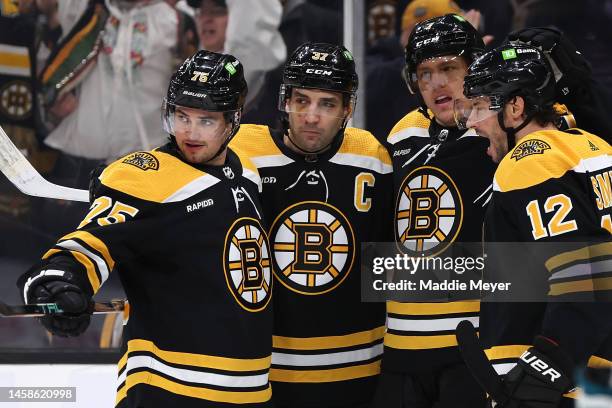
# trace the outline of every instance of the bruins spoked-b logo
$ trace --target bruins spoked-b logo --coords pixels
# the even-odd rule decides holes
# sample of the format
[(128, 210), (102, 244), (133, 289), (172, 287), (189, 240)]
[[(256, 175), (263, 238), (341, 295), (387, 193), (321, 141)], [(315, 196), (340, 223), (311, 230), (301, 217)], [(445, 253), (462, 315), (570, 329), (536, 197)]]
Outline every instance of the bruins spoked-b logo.
[(244, 309), (254, 312), (264, 309), (270, 300), (272, 292), (272, 274), (270, 260), (269, 243), (266, 235), (258, 220), (244, 217), (235, 221), (228, 231), (225, 239), (224, 260), (224, 266), (226, 281), (230, 291), (236, 300)]
[(463, 207), (460, 194), (453, 180), (444, 172), (436, 167), (424, 166), (414, 170), (403, 180), (401, 190), (396, 203), (395, 220), (396, 239), (401, 250), (410, 255), (416, 255), (420, 254), (433, 255), (440, 253), (456, 238), (461, 226), (463, 214)]
[(326, 203), (315, 201), (297, 203), (289, 207), (279, 215), (272, 225), (270, 236), (273, 243), (273, 254), (274, 272), (279, 281), (289, 289), (301, 294), (314, 295), (331, 291), (343, 282), (350, 272), (354, 259), (355, 238), (351, 227), (345, 216), (336, 208)]

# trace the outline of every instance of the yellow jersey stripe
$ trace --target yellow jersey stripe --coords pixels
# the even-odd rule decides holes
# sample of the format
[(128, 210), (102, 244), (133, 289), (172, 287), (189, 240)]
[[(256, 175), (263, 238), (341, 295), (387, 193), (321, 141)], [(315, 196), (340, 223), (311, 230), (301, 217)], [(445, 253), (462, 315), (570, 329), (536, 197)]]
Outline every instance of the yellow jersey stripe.
[(319, 337), (301, 338), (277, 336), (273, 336), (273, 348), (299, 350), (315, 350), (341, 348), (371, 343), (375, 341), (383, 338), (386, 327), (382, 326), (372, 330), (359, 332), (341, 336), (331, 336)]
[(125, 352), (117, 364), (118, 366), (118, 371), (124, 370), (123, 369), (127, 363), (128, 356), (128, 352)]
[(596, 279), (585, 279), (577, 281), (573, 281), (560, 283), (555, 283), (550, 285), (549, 296), (559, 296), (570, 293), (586, 292), (590, 292), (604, 290), (612, 290), (612, 278), (598, 278)]
[[(86, 256), (76, 251), (69, 251), (75, 259), (85, 267), (89, 281), (95, 294), (100, 288), (100, 281), (92, 261)], [(47, 259), (56, 254), (62, 252), (62, 250), (55, 248), (47, 251), (42, 257), (43, 260)]]
[(101, 254), (109, 269), (109, 271), (113, 269), (115, 265), (115, 262), (112, 257), (108, 248), (104, 242), (90, 233), (86, 231), (76, 231), (63, 237), (59, 240), (60, 242), (66, 240), (75, 239), (75, 238), (80, 240), (86, 244), (100, 254)]
[(45, 260), (49, 258), (55, 254), (56, 254), (63, 251), (59, 249), (50, 249), (43, 255), (41, 259)]
[(548, 259), (545, 263), (545, 265), (549, 272), (559, 268), (567, 264), (583, 261), (607, 255), (612, 257), (612, 242), (606, 242), (597, 244), (571, 251), (559, 254)]
[(75, 259), (85, 267), (89, 281), (95, 294), (98, 291), (101, 285), (93, 263), (88, 257), (81, 253), (76, 251), (69, 251)]
[[(495, 346), (484, 351), (489, 360), (495, 360), (519, 358), (526, 351), (532, 346), (529, 345), (507, 345), (503, 346)], [(589, 358), (588, 367), (597, 368), (603, 368), (612, 367), (612, 361), (593, 355)]]
[(372, 376), (380, 374), (380, 361), (376, 361), (364, 365), (342, 368), (315, 370), (292, 370), (271, 368), (270, 373), (270, 380), (278, 382), (301, 383), (323, 383), (343, 381)]
[(201, 387), (197, 387), (185, 385), (170, 380), (150, 372), (142, 371), (132, 374), (127, 374), (125, 387), (117, 394), (117, 402), (124, 398), (128, 391), (133, 387), (139, 384), (145, 384), (163, 389), (172, 393), (189, 397), (224, 403), (245, 404), (263, 403), (270, 400), (272, 394), (270, 385), (265, 390), (257, 391), (247, 391), (243, 392), (215, 390)]
[(441, 348), (448, 347), (453, 347), (458, 345), (455, 334), (445, 335), (406, 336), (387, 333), (384, 338), (384, 345), (394, 349), (416, 350)]
[(230, 371), (253, 371), (266, 370), (270, 367), (271, 361), (271, 356), (257, 359), (239, 359), (190, 353), (167, 351), (157, 348), (153, 342), (146, 340), (137, 339), (128, 341), (128, 352), (131, 353), (139, 351), (146, 351), (151, 353), (158, 357), (162, 360), (170, 363)]
[(471, 313), (480, 311), (480, 301), (466, 301), (442, 303), (402, 303), (390, 301), (387, 304), (387, 313), (406, 315), (439, 315), (455, 313)]

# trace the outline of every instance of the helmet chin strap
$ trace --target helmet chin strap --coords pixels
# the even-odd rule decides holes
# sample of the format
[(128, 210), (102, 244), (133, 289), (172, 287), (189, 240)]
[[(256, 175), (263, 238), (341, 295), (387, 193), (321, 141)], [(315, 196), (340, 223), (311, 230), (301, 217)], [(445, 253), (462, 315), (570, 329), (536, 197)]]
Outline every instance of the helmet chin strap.
[(512, 150), (516, 144), (516, 134), (528, 124), (532, 120), (534, 113), (527, 115), (525, 119), (519, 126), (515, 127), (506, 127), (504, 123), (504, 111), (503, 109), (498, 112), (497, 118), (500, 128), (505, 132), (507, 137), (508, 151)]

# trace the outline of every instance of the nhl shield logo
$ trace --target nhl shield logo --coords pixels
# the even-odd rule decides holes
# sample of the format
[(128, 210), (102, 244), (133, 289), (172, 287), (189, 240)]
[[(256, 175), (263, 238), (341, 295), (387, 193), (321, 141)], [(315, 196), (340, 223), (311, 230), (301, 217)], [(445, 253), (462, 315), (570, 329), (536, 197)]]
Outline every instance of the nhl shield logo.
[(159, 162), (157, 158), (151, 154), (147, 152), (135, 152), (126, 157), (122, 162), (123, 163), (129, 164), (139, 168), (144, 171), (151, 170), (159, 170)]
[(404, 180), (397, 200), (395, 214), (395, 223), (396, 241), (400, 250), (412, 256), (421, 254), (430, 255), (435, 255), (443, 251), (448, 245), (454, 241), (461, 227), (463, 216), (463, 206), (460, 193), (451, 177), (443, 171), (435, 167), (425, 166), (414, 169)]
[(233, 179), (235, 176), (233, 171), (229, 166), (225, 166), (222, 170), (226, 178), (231, 179)]
[(298, 293), (308, 295), (315, 295), (328, 292), (339, 286), (346, 278), (351, 270), (354, 259), (355, 238), (351, 227), (345, 216), (336, 208), (326, 203), (315, 201), (297, 203), (289, 207), (278, 216), (272, 226), (270, 234), (273, 244), (273, 254), (272, 258), (276, 277), (287, 288)]
[(533, 140), (528, 140), (518, 145), (514, 150), (511, 156), (513, 158), (517, 161), (521, 159), (530, 155), (539, 154), (543, 154), (545, 150), (551, 149), (549, 144), (541, 140), (535, 139), (531, 139)]
[(225, 239), (224, 258), (224, 266), (226, 282), (232, 295), (241, 307), (250, 312), (262, 311), (270, 301), (272, 293), (272, 274), (269, 249), (269, 243), (266, 235), (259, 222), (255, 219), (245, 217), (235, 221), (228, 231)]

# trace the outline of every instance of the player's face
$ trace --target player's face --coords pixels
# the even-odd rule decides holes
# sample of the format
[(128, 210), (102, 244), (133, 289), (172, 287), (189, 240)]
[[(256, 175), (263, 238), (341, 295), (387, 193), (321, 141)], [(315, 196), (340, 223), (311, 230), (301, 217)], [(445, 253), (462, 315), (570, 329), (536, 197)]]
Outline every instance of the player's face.
[[(508, 152), (508, 146), (506, 133), (500, 127), (497, 114), (489, 115), (483, 119), (477, 117), (478, 115), (478, 107), (476, 105), (467, 121), (467, 127), (472, 128), (480, 135), (489, 139), (490, 144), (487, 150), (487, 154), (492, 158), (493, 162), (499, 163)], [(484, 110), (488, 109), (488, 105), (480, 107)]]
[[(209, 162), (218, 151), (221, 146), (227, 138), (231, 129), (231, 124), (225, 120), (223, 112), (212, 112), (180, 106), (176, 106), (174, 114), (174, 134), (176, 142), (181, 152), (187, 161), (194, 164), (201, 164)], [(211, 164), (222, 164), (225, 155), (221, 155), (216, 159), (220, 159), (220, 163), (208, 163)]]
[(422, 62), (417, 66), (416, 74), (418, 87), (420, 92), (427, 107), (432, 111), (437, 122), (445, 126), (454, 126), (453, 109), (454, 100), (463, 97), (463, 80), (467, 72), (467, 65), (464, 58), (455, 56), (444, 56), (429, 59)]
[(291, 97), (287, 100), (286, 109), (288, 113), (291, 137), (300, 149), (310, 152), (315, 152), (329, 145), (342, 126), (344, 119), (350, 110), (344, 106), (342, 93), (314, 89), (296, 88), (291, 91)]
[(211, 0), (204, 0), (201, 5), (196, 11), (196, 23), (198, 31), (198, 35), (201, 43), (201, 47), (206, 50), (216, 52), (220, 52), (224, 49), (225, 38), (228, 21), (228, 16), (227, 9), (216, 4)]

